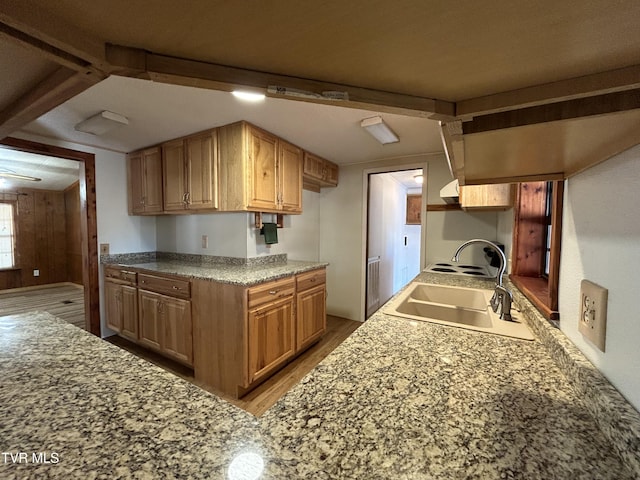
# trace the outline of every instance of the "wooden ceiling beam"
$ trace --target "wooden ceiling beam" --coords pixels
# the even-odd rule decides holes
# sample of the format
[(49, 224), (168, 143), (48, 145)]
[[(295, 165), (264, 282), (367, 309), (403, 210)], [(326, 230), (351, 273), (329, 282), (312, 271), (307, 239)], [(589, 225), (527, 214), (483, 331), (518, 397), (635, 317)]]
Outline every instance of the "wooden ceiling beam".
[(623, 68), (530, 87), (461, 101), (456, 103), (456, 116), (463, 120), (468, 120), (477, 116), (490, 114), (560, 102), (574, 100), (640, 88), (640, 65), (634, 65)]
[(0, 112), (0, 139), (7, 136), (24, 125), (32, 121), (90, 87), (104, 78), (97, 75), (86, 75), (64, 67), (60, 68), (43, 80), (31, 90)]
[(2, 33), (21, 43), (39, 51), (48, 58), (53, 60), (62, 65), (76, 70), (84, 65), (104, 72), (110, 70), (105, 58), (104, 41), (89, 35), (79, 29), (74, 25), (68, 23), (41, 9), (36, 9), (27, 2), (20, 0), (3, 0), (0, 5), (0, 22), (2, 26)]
[[(263, 92), (269, 96), (353, 108), (443, 120), (453, 119), (455, 105), (451, 102), (347, 85), (326, 82), (258, 71), (156, 54), (133, 48), (110, 45), (106, 46), (106, 56), (114, 71), (131, 72), (129, 76), (139, 76), (144, 72), (153, 80), (158, 82), (229, 91), (239, 88), (247, 88)], [(328, 92), (336, 92), (348, 99), (330, 100)]]

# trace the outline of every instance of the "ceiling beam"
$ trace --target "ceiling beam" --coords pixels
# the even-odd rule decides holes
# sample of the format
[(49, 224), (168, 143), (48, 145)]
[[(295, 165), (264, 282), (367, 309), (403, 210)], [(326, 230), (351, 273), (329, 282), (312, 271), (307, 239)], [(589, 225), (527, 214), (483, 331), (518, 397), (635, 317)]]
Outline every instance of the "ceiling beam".
[(474, 117), (472, 121), (462, 122), (463, 134), (469, 134), (480, 133), (495, 130), (573, 119), (591, 116), (608, 114), (632, 110), (640, 108), (640, 89), (635, 89), (584, 98), (568, 100), (555, 103), (524, 108)]
[[(108, 44), (106, 50), (107, 59), (114, 69), (131, 72), (130, 76), (140, 76), (143, 71), (153, 80), (158, 82), (229, 91), (239, 88), (246, 88), (263, 92), (272, 97), (289, 99), (390, 113), (444, 120), (453, 118), (455, 107), (453, 103), (440, 100), (347, 85), (319, 81), (228, 66), (156, 54), (133, 48), (117, 46)], [(334, 91), (341, 99), (330, 99)]]
[(0, 4), (0, 19), (3, 34), (10, 37), (39, 51), (44, 55), (62, 65), (74, 69), (74, 65), (91, 67), (101, 71), (108, 71), (109, 67), (105, 59), (104, 41), (88, 35), (75, 26), (64, 21), (47, 11), (33, 7), (23, 0), (3, 0)]
[(96, 75), (88, 76), (65, 67), (60, 68), (43, 80), (31, 90), (12, 103), (0, 112), (0, 139), (4, 138), (24, 125), (34, 120), (98, 82), (103, 78)]
[(467, 120), (477, 116), (565, 101), (573, 100), (640, 88), (640, 65), (634, 65), (628, 67), (525, 88), (461, 101), (456, 103), (456, 117)]

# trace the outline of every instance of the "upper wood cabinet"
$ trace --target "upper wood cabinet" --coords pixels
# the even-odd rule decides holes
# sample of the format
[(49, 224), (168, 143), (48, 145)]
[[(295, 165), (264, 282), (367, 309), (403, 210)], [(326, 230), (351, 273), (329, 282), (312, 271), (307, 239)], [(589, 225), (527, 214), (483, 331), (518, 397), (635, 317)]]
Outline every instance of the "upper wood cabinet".
[(462, 209), (504, 210), (508, 209), (513, 206), (514, 190), (514, 185), (510, 184), (492, 184), (488, 185), (459, 186), (459, 201)]
[(304, 165), (303, 170), (304, 188), (313, 191), (319, 191), (321, 187), (335, 187), (338, 183), (338, 175), (339, 169), (338, 165), (315, 155), (309, 152), (304, 152)]
[(218, 176), (217, 139), (216, 131), (212, 130), (188, 137), (167, 142), (162, 145), (162, 165), (164, 173), (164, 211), (169, 212), (203, 210), (215, 210), (218, 206)]
[(151, 214), (157, 214), (163, 212), (162, 177), (162, 170), (161, 151), (159, 147), (155, 147), (138, 151), (129, 154), (127, 159), (128, 167), (129, 213), (138, 215)]
[(302, 213), (302, 150), (295, 146), (273, 135), (246, 122), (240, 122), (218, 128), (218, 139), (220, 162), (220, 211), (248, 211)]

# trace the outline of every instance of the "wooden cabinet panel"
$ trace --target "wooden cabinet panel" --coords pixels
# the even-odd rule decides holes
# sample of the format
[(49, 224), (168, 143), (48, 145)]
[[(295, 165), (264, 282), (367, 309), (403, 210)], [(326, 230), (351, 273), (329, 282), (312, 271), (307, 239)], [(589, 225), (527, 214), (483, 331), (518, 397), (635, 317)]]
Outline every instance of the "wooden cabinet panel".
[(326, 281), (326, 270), (322, 268), (299, 274), (296, 277), (296, 281), (297, 291), (300, 292), (315, 287), (319, 285), (325, 285)]
[(162, 161), (164, 176), (164, 211), (177, 211), (186, 209), (186, 170), (184, 160), (184, 141), (180, 139), (162, 144)]
[(334, 187), (338, 185), (339, 166), (309, 152), (304, 152), (303, 171), (303, 177), (305, 188), (312, 190), (319, 191), (320, 187)]
[(162, 296), (160, 306), (160, 310), (163, 332), (161, 345), (163, 353), (172, 358), (190, 366), (193, 364), (193, 348), (191, 312), (191, 301)]
[(295, 285), (294, 280), (291, 276), (286, 278), (260, 284), (250, 288), (248, 292), (248, 308), (252, 309), (266, 303), (272, 302), (281, 298), (293, 296), (295, 292)]
[(249, 311), (248, 322), (248, 355), (249, 383), (256, 382), (277, 368), (294, 354), (295, 349), (293, 317), (294, 310), (293, 297), (287, 297), (276, 302)]
[(215, 130), (190, 137), (185, 140), (186, 150), (186, 177), (187, 207), (191, 210), (205, 209), (210, 210), (218, 207), (217, 162), (217, 151)]
[(162, 212), (163, 207), (162, 188), (162, 164), (160, 148), (156, 147), (128, 154), (128, 176), (129, 210), (130, 214), (153, 214)]
[(118, 283), (110, 281), (105, 281), (104, 285), (105, 299), (105, 313), (106, 317), (105, 322), (107, 327), (117, 332), (120, 332), (122, 328), (122, 321), (120, 305), (121, 298), (121, 285)]
[(162, 277), (140, 273), (138, 276), (138, 285), (146, 290), (150, 290), (172, 296), (183, 298), (190, 298), (190, 281), (169, 277)]
[(514, 188), (512, 184), (496, 184), (490, 185), (459, 186), (460, 195), (459, 199), (462, 209), (483, 209), (488, 210), (492, 209), (499, 210), (505, 210), (513, 206), (513, 190)]
[(252, 126), (248, 125), (246, 129), (249, 179), (248, 204), (249, 208), (269, 210), (274, 210), (278, 209), (277, 149), (278, 138)]
[(121, 300), (120, 304), (122, 315), (122, 327), (120, 332), (122, 336), (134, 341), (138, 341), (138, 305), (137, 301), (138, 297), (136, 287), (122, 285), (120, 295)]
[(280, 197), (279, 201), (280, 207), (283, 211), (293, 213), (302, 213), (302, 184), (303, 154), (302, 150), (296, 146), (279, 139), (278, 146), (278, 167), (280, 191)]
[(320, 338), (326, 330), (326, 302), (325, 285), (321, 284), (298, 294), (297, 299), (296, 322), (296, 351), (300, 351)]
[(139, 343), (147, 347), (157, 351), (161, 351), (161, 340), (162, 331), (160, 311), (160, 305), (161, 295), (143, 290), (138, 290), (139, 322)]

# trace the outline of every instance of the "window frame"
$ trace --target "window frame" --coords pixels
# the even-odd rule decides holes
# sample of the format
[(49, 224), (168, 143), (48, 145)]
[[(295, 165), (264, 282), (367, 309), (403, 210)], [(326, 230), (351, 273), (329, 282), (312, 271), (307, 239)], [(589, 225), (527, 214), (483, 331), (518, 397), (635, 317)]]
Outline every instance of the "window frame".
[[(515, 207), (511, 280), (548, 320), (559, 321), (558, 296), (562, 225), (562, 209), (564, 186), (564, 181), (554, 181), (552, 182), (524, 182), (518, 185)], [(545, 257), (547, 253), (547, 241), (549, 245), (549, 274), (545, 274)], [(547, 235), (547, 229), (551, 224), (551, 236)]]
[(18, 269), (18, 248), (17, 250), (18, 243), (17, 239), (18, 235), (17, 208), (17, 201), (13, 200), (8, 200), (5, 198), (0, 198), (0, 204), (7, 204), (11, 207), (12, 211), (12, 252), (13, 262), (11, 266), (0, 266), (0, 271), (14, 270)]

